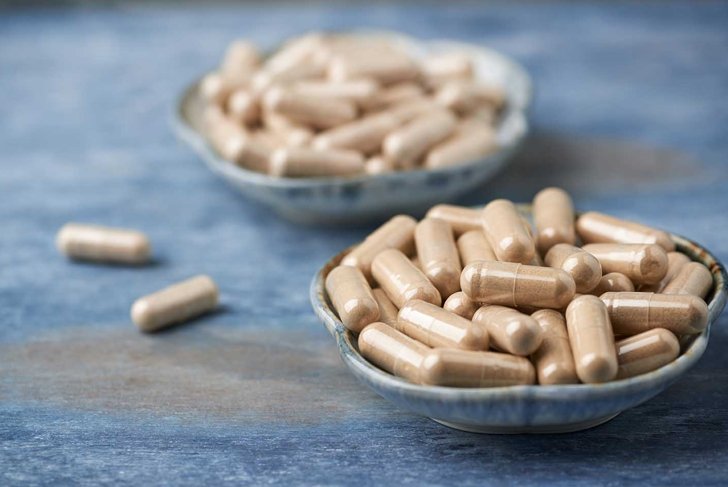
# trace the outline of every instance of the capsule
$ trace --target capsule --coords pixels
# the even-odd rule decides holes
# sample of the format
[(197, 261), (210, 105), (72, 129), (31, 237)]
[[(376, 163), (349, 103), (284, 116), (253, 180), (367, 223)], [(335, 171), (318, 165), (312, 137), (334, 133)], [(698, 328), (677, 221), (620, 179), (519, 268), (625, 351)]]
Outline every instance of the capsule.
[(462, 113), (466, 113), (475, 106), (480, 105), (491, 105), (498, 108), (502, 107), (505, 102), (505, 93), (501, 88), (467, 80), (463, 81), (457, 80), (443, 84), (438, 90), (435, 95), (436, 102), (449, 109)]
[(271, 150), (270, 146), (253, 137), (239, 125), (223, 113), (219, 106), (211, 106), (204, 112), (204, 129), (215, 151), (225, 159), (241, 167), (263, 173), (267, 172)]
[(493, 346), (499, 350), (520, 356), (526, 356), (536, 351), (539, 347), (543, 339), (543, 333), (537, 322), (531, 317), (506, 306), (488, 305), (480, 308), (476, 311), (472, 319), (473, 323), (483, 326), (487, 331)]
[(260, 114), (260, 109), (257, 98), (251, 93), (244, 89), (240, 89), (233, 92), (227, 100), (227, 111), (230, 117), (237, 122), (244, 125), (250, 125), (254, 124), (258, 121)]
[(303, 146), (308, 144), (313, 139), (314, 135), (313, 131), (308, 127), (295, 122), (277, 113), (269, 111), (263, 111), (262, 116), (263, 126), (278, 138), (278, 145), (295, 146)]
[(708, 308), (705, 302), (699, 297), (690, 295), (674, 295), (634, 292), (610, 292), (602, 295), (600, 299), (606, 304), (615, 334), (622, 335), (634, 335), (655, 328), (665, 328), (678, 335), (699, 333), (706, 328), (708, 319)]
[(460, 274), (462, 270), (458, 251), (450, 225), (444, 220), (429, 218), (425, 218), (417, 224), (415, 231), (415, 241), (417, 253), (421, 263), (421, 269), (438, 290), (441, 296), (445, 299), (454, 293), (460, 290)]
[(458, 248), (463, 267), (475, 262), (484, 260), (487, 261), (496, 261), (497, 259), (486, 238), (481, 229), (473, 230), (463, 233), (457, 241)]
[(270, 162), (269, 174), (278, 177), (289, 177), (293, 178), (304, 177), (350, 176), (364, 173), (364, 160), (361, 154), (353, 151), (343, 150), (323, 150), (304, 147), (283, 147), (275, 150), (271, 155)]
[(598, 260), (593, 256), (587, 252), (579, 248), (569, 244), (556, 244), (549, 250), (544, 259), (546, 265), (550, 267), (561, 269), (568, 273), (574, 279), (576, 286), (576, 292), (581, 293), (587, 293), (597, 286), (602, 276), (602, 269)]
[(668, 267), (667, 253), (659, 246), (654, 244), (592, 244), (584, 245), (582, 249), (597, 258), (604, 273), (617, 272), (624, 274), (635, 284), (651, 284), (658, 283), (666, 275)]
[(409, 58), (403, 55), (386, 55), (373, 57), (355, 56), (338, 57), (330, 62), (328, 73), (329, 80), (338, 81), (365, 78), (373, 79), (380, 83), (385, 85), (418, 79), (420, 72), (418, 66)]
[(668, 263), (666, 274), (660, 282), (653, 284), (644, 284), (639, 287), (639, 292), (652, 292), (659, 293), (666, 287), (687, 263), (691, 262), (689, 257), (681, 252), (674, 251), (667, 253)]
[(365, 240), (345, 256), (342, 260), (342, 265), (354, 266), (359, 268), (368, 280), (371, 280), (371, 263), (380, 252), (390, 248), (397, 249), (407, 255), (414, 254), (414, 231), (417, 223), (415, 219), (406, 215), (398, 215), (393, 217), (368, 236)]
[(148, 237), (140, 232), (135, 230), (89, 225), (77, 223), (67, 223), (58, 232), (56, 242), (58, 250), (63, 254), (72, 259), (111, 263), (140, 265), (150, 261), (151, 247)]
[(267, 63), (265, 67), (253, 76), (250, 85), (254, 93), (260, 94), (277, 85), (284, 85), (303, 80), (313, 79), (317, 79), (323, 76), (326, 68), (325, 64), (314, 60), (310, 60), (305, 62), (283, 66), (272, 66)]
[(289, 118), (299, 123), (312, 126), (321, 129), (327, 129), (353, 120), (358, 113), (354, 104), (345, 100), (307, 97), (302, 97), (291, 91), (280, 88), (273, 88), (266, 93), (263, 102), (266, 108)]
[(445, 204), (440, 204), (431, 208), (426, 215), (427, 218), (435, 218), (447, 221), (451, 226), (456, 236), (462, 235), (466, 232), (473, 230), (479, 230), (482, 234), (482, 228), (480, 211), (465, 207)]
[(448, 137), (455, 130), (456, 120), (450, 111), (438, 110), (420, 116), (385, 137), (382, 148), (383, 156), (393, 162), (395, 167), (407, 169), (416, 166), (421, 158), (429, 148)]
[(572, 200), (568, 193), (559, 188), (551, 187), (541, 190), (533, 199), (533, 216), (536, 229), (536, 240), (537, 250), (544, 256), (552, 246), (560, 243), (574, 245), (576, 241), (576, 236), (574, 222), (574, 209)]
[(513, 203), (504, 199), (499, 199), (491, 202), (482, 210), (481, 219), (483, 230), (497, 258), (501, 261), (527, 264), (531, 262), (535, 255), (535, 247), (532, 239), (522, 222), (521, 217)]
[(432, 385), (456, 387), (502, 387), (520, 385), (530, 385), (535, 383), (535, 373), (533, 365), (525, 358), (501, 353), (480, 351), (468, 351), (453, 349), (436, 349), (429, 352), (421, 363), (420, 378), (422, 383)]
[(356, 267), (344, 266), (340, 265), (331, 270), (326, 277), (325, 286), (327, 293), (340, 319), (346, 328), (356, 333), (360, 332), (365, 326), (380, 319), (380, 309), (369, 285), (361, 272)]
[(602, 276), (596, 287), (588, 293), (598, 297), (607, 292), (631, 292), (635, 290), (633, 283), (628, 277), (623, 274), (615, 272), (611, 272)]
[(418, 300), (411, 300), (399, 310), (397, 322), (395, 326), (398, 330), (410, 337), (419, 341), (431, 347), (452, 348), (467, 350), (487, 350), (489, 341), (488, 333), (485, 328), (451, 312), (430, 303)]
[(415, 100), (424, 96), (424, 91), (420, 85), (410, 82), (403, 82), (388, 87), (382, 90), (363, 104), (363, 108), (370, 111), (375, 111), (403, 102)]
[(370, 154), (379, 151), (385, 137), (399, 126), (399, 122), (396, 117), (386, 113), (373, 115), (341, 125), (319, 134), (314, 140), (313, 145), (317, 148), (328, 149), (332, 148), (356, 150), (366, 154)]
[(360, 106), (366, 106), (377, 96), (380, 90), (379, 84), (373, 80), (365, 79), (359, 79), (340, 82), (335, 82), (315, 80), (306, 80), (295, 83), (292, 87), (293, 91), (301, 97), (305, 97), (342, 100), (350, 102)]
[(379, 156), (375, 156), (370, 158), (365, 161), (365, 173), (372, 175), (382, 174), (394, 171), (394, 169), (390, 162), (383, 158)]
[(661, 328), (656, 328), (617, 342), (616, 346), (619, 365), (617, 379), (623, 379), (647, 373), (658, 369), (676, 359), (680, 352), (680, 345), (676, 336), (668, 330)]
[(397, 308), (387, 296), (385, 292), (380, 288), (376, 288), (371, 291), (377, 303), (379, 310), (379, 321), (394, 327), (397, 321), (397, 316), (399, 311)]
[(561, 313), (553, 310), (540, 310), (530, 315), (541, 327), (543, 338), (541, 346), (530, 356), (536, 370), (539, 384), (545, 385), (566, 384), (573, 384), (579, 382), (576, 370), (567, 332), (565, 319)]
[(153, 332), (169, 326), (176, 323), (180, 323), (196, 317), (212, 310), (218, 305), (218, 288), (212, 279), (205, 275), (199, 275), (168, 287), (149, 295), (140, 298), (135, 301), (131, 309), (131, 318), (140, 330), (144, 332)]
[(461, 275), (461, 289), (473, 300), (480, 303), (492, 304), (515, 307), (545, 308), (562, 309), (570, 302), (575, 292), (575, 284), (572, 278), (562, 270), (544, 267), (531, 266), (506, 262), (479, 261), (465, 267)]
[(225, 73), (217, 71), (205, 75), (200, 81), (198, 87), (200, 96), (205, 103), (220, 105), (224, 104), (227, 99), (232, 92), (244, 86), (248, 80), (246, 76), (239, 76), (232, 73)]
[(472, 320), (473, 315), (479, 306), (469, 298), (466, 294), (461, 291), (451, 294), (444, 304), (442, 308), (468, 320)]
[(686, 294), (696, 296), (704, 299), (713, 285), (713, 278), (711, 273), (703, 264), (696, 262), (690, 262), (684, 266), (662, 291), (665, 294)]
[(394, 104), (386, 109), (376, 113), (378, 115), (385, 115), (392, 116), (401, 125), (409, 122), (421, 116), (437, 111), (443, 110), (428, 98), (417, 98), (419, 99), (406, 100), (402, 102)]
[(415, 383), (420, 383), (421, 366), (425, 356), (429, 353), (431, 349), (418, 341), (412, 339), (388, 325), (380, 322), (375, 322), (364, 328), (358, 338), (358, 348), (363, 357), (380, 368), (394, 375)]
[(668, 233), (634, 222), (617, 218), (597, 212), (586, 212), (577, 219), (576, 228), (579, 235), (585, 243), (614, 243), (637, 244), (655, 244), (661, 246), (666, 252), (675, 251), (675, 245)]
[(255, 45), (247, 40), (239, 39), (232, 42), (228, 47), (224, 55), (221, 65), (221, 71), (228, 73), (238, 73), (249, 76), (260, 64), (260, 55)]
[(438, 306), (442, 304), (441, 295), (420, 269), (416, 267), (402, 252), (396, 249), (387, 249), (378, 254), (372, 262), (371, 271), (374, 278), (387, 295), (400, 310), (409, 300), (418, 299)]
[(577, 376), (584, 383), (601, 383), (613, 380), (616, 376), (618, 371), (618, 365), (613, 333), (607, 308), (601, 300), (595, 296), (583, 295), (572, 301), (566, 309), (566, 319), (569, 339), (574, 359)]
[(468, 56), (461, 53), (446, 53), (432, 56), (424, 60), (423, 65), (423, 71), (430, 85), (437, 86), (445, 82), (455, 80), (465, 80), (472, 79), (474, 75), (474, 69), (472, 61)]
[(454, 135), (432, 148), (426, 156), (424, 166), (430, 168), (438, 168), (451, 166), (476, 161), (483, 158), (495, 150), (496, 146), (495, 133), (490, 125), (480, 122), (468, 121), (461, 124), (459, 129)]

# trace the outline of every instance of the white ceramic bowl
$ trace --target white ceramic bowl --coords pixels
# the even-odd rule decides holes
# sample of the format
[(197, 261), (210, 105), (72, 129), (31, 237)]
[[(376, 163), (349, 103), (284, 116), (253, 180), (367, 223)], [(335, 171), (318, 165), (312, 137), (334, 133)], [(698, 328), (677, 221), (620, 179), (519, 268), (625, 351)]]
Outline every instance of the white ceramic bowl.
[(504, 88), (507, 98), (506, 107), (496, 127), (496, 136), (500, 150), (482, 159), (461, 165), (434, 170), (416, 170), (350, 178), (311, 178), (305, 179), (277, 178), (244, 169), (221, 158), (200, 133), (202, 104), (198, 94), (198, 80), (188, 87), (180, 97), (173, 120), (176, 133), (198, 153), (210, 169), (246, 196), (270, 207), (284, 217), (296, 222), (318, 224), (358, 223), (380, 219), (399, 213), (420, 214), (435, 204), (450, 201), (486, 182), (503, 166), (522, 142), (528, 131), (526, 113), (532, 94), (531, 80), (523, 68), (514, 61), (490, 49), (470, 44), (446, 41), (421, 41), (390, 33), (375, 33), (390, 39), (418, 59), (430, 54), (457, 51), (464, 52), (473, 59), (477, 78)]

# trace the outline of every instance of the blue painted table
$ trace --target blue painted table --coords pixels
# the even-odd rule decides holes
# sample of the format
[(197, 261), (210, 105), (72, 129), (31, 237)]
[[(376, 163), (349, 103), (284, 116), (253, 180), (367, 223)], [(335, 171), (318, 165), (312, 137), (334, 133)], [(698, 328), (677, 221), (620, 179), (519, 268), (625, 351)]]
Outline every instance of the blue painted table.
[[(698, 240), (728, 262), (728, 158), (728, 5), (724, 3), (570, 4), (312, 7), (124, 7), (2, 11), (0, 18), (0, 442), (0, 484), (93, 484), (110, 481), (197, 485), (200, 481), (267, 483), (363, 483), (564, 484), (575, 482), (726, 485), (728, 478), (728, 321), (725, 314), (714, 328), (711, 343), (700, 364), (664, 394), (594, 430), (562, 436), (481, 436), (458, 432), (397, 409), (359, 385), (349, 376), (307, 302), (308, 280), (327, 257), (362, 237), (369, 229), (320, 229), (296, 227), (243, 199), (209, 173), (188, 149), (176, 142), (167, 123), (176, 96), (188, 81), (212, 66), (229, 40), (243, 35), (265, 44), (308, 29), (368, 26), (397, 29), (422, 37), (451, 37), (490, 45), (522, 61), (536, 78), (535, 135), (509, 170), (463, 202), (476, 204), (501, 195), (524, 201), (545, 184), (559, 183), (574, 193), (578, 206), (639, 218)], [(60, 257), (52, 246), (56, 229), (69, 219), (140, 228), (151, 236), (159, 262), (152, 267), (132, 269), (73, 264)], [(222, 312), (155, 336), (139, 335), (128, 319), (129, 306), (137, 296), (196, 273), (210, 273), (222, 287)]]

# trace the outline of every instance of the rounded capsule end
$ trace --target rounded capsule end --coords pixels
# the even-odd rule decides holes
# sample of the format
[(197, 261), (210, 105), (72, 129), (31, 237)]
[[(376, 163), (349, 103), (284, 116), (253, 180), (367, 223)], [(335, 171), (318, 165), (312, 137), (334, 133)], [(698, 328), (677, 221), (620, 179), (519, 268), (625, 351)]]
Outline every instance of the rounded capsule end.
[(144, 332), (149, 332), (154, 331), (153, 323), (149, 303), (145, 298), (140, 298), (133, 303), (130, 314), (132, 320), (139, 329)]
[(540, 347), (543, 339), (543, 333), (541, 328), (536, 320), (529, 316), (525, 315), (517, 320), (514, 320), (506, 326), (506, 332), (512, 345), (512, 350), (510, 350), (514, 355), (525, 356), (532, 354)]
[(707, 327), (709, 311), (708, 307), (704, 300), (696, 296), (690, 296), (688, 322), (691, 328), (697, 332), (700, 332)]
[(643, 284), (655, 284), (660, 282), (666, 275), (668, 268), (668, 259), (667, 254), (663, 248), (655, 244), (651, 244), (645, 246), (641, 253), (640, 266), (639, 271)]
[(572, 300), (576, 292), (576, 285), (574, 279), (569, 274), (562, 270), (558, 270), (554, 290), (554, 301), (558, 308), (565, 308)]
[(582, 382), (587, 383), (602, 383), (610, 381), (616, 377), (618, 370), (618, 366), (616, 357), (610, 357), (594, 354), (588, 354), (581, 357), (578, 362), (577, 373)]

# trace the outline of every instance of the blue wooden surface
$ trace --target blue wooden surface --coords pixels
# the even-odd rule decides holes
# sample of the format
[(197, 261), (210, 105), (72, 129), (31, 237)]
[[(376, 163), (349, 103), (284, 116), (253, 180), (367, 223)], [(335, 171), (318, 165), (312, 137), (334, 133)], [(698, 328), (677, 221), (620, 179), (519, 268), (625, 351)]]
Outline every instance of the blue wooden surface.
[[(564, 4), (293, 7), (123, 7), (1, 11), (0, 20), (0, 484), (68, 483), (90, 485), (111, 481), (197, 485), (201, 482), (308, 483), (503, 484), (638, 483), (643, 485), (728, 484), (728, 321), (725, 314), (713, 329), (711, 344), (699, 365), (664, 394), (594, 430), (562, 436), (480, 436), (454, 431), (393, 407), (357, 384), (347, 373), (307, 301), (307, 285), (314, 271), (332, 254), (361, 238), (368, 229), (317, 229), (292, 226), (244, 200), (209, 173), (188, 149), (175, 141), (167, 122), (177, 95), (186, 83), (213, 64), (228, 41), (242, 35), (264, 44), (313, 28), (377, 27), (398, 29), (420, 37), (450, 37), (490, 45), (524, 62), (535, 78), (538, 93), (532, 116), (536, 133), (525, 152), (497, 180), (463, 201), (476, 204), (501, 195), (524, 201), (545, 184), (560, 183), (574, 192), (578, 206), (638, 218), (696, 239), (728, 262), (728, 55), (728, 3)], [(56, 230), (68, 219), (134, 227), (150, 234), (158, 260), (154, 267), (131, 269), (74, 264), (61, 259), (52, 245)], [(222, 288), (223, 311), (186, 326), (153, 336), (140, 336), (129, 322), (128, 310), (135, 297), (202, 271), (213, 276)]]

